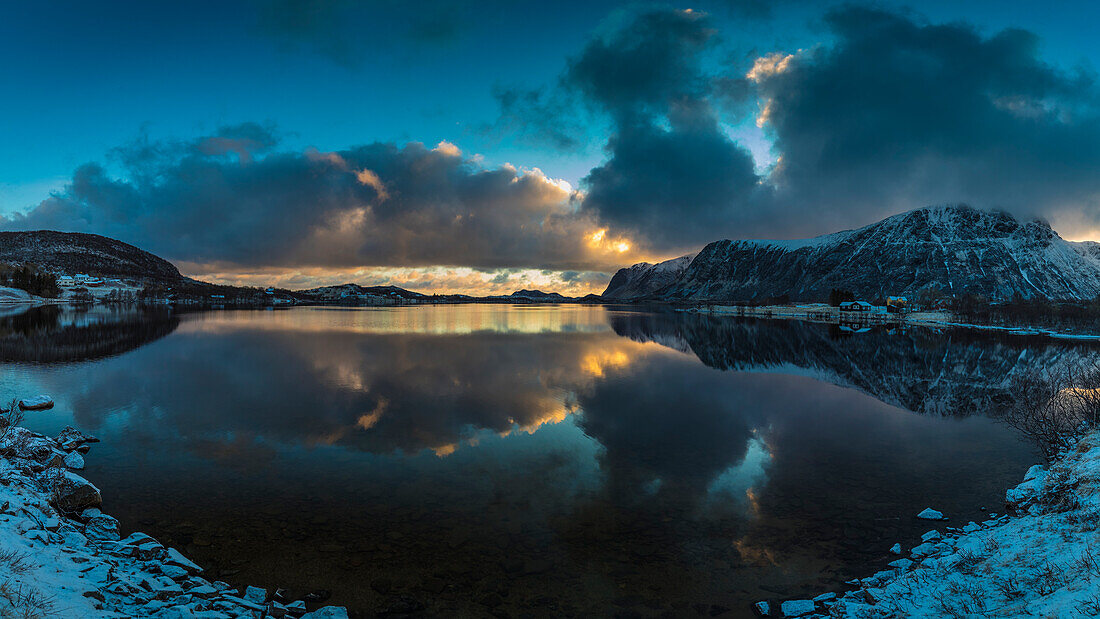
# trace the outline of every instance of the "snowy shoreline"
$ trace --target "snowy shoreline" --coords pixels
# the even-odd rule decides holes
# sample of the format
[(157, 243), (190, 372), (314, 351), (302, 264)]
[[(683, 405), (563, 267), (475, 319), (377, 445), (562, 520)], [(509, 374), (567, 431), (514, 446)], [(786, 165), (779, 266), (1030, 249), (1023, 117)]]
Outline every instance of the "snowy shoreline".
[(1032, 465), (1021, 484), (1006, 491), (1005, 514), (960, 527), (947, 526), (926, 532), (918, 546), (904, 551), (899, 544), (889, 550), (900, 557), (889, 563), (889, 568), (866, 578), (848, 582), (852, 589), (841, 594), (827, 593), (810, 600), (789, 600), (782, 602), (758, 602), (754, 609), (758, 615), (770, 617), (823, 617), (865, 619), (872, 617), (938, 618), (943, 617), (1096, 617), (1100, 611), (1100, 431), (1094, 431), (1048, 466)]
[(120, 540), (117, 520), (99, 510), (102, 499), (98, 488), (73, 471), (84, 468), (83, 456), (97, 440), (68, 426), (58, 437), (49, 437), (0, 421), (0, 617), (153, 617), (165, 619), (199, 618), (212, 619), (241, 617), (264, 618), (340, 619), (348, 617), (345, 608), (330, 606), (308, 613), (304, 601), (291, 602), (257, 587), (247, 587), (242, 593), (226, 583), (201, 578), (202, 568), (173, 548), (166, 548), (150, 536), (138, 532)]
[(710, 306), (706, 308), (695, 307), (681, 311), (724, 316), (767, 318), (786, 320), (798, 320), (828, 324), (857, 324), (863, 326), (885, 325), (896, 326), (917, 326), (935, 328), (970, 329), (1012, 335), (1050, 337), (1048, 338), (1087, 341), (1100, 341), (1100, 334), (1069, 333), (1052, 329), (1032, 327), (1015, 327), (959, 322), (954, 321), (948, 312), (919, 312), (908, 314), (891, 314), (883, 312), (866, 313), (844, 312), (826, 304), (805, 304), (799, 305), (755, 306)]

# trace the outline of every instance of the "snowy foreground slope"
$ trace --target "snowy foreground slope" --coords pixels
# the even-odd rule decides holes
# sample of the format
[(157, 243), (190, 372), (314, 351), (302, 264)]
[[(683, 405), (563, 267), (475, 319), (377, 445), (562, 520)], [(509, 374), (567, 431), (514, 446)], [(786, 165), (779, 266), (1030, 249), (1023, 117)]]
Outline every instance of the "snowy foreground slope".
[(672, 282), (635, 295), (651, 265), (639, 265), (618, 271), (607, 289), (617, 298), (646, 297), (672, 301), (722, 302), (743, 301), (788, 295), (794, 300), (825, 300), (832, 288), (848, 289), (865, 299), (891, 295), (913, 296), (933, 286), (948, 294), (972, 293), (996, 299), (1008, 299), (1015, 295), (1061, 299), (1091, 299), (1100, 294), (1100, 244), (1065, 241), (1043, 221), (1020, 222), (1008, 213), (983, 211), (966, 206), (943, 206), (919, 209), (896, 215), (862, 228), (804, 240), (723, 240), (708, 244)]
[[(1024, 477), (1023, 483), (1007, 492), (1006, 504), (1009, 514), (992, 517), (984, 522), (940, 526), (924, 535), (924, 542), (913, 549), (899, 549), (900, 556), (890, 569), (853, 583), (858, 587), (839, 599), (786, 603), (787, 616), (829, 616), (846, 618), (1051, 617), (1051, 618), (1100, 617), (1100, 433), (1089, 434), (1075, 449), (1048, 467), (1033, 466)], [(782, 605), (769, 605), (769, 616), (784, 616)], [(812, 609), (795, 615), (801, 609)]]
[(74, 617), (87, 618), (146, 617), (169, 619), (196, 618), (213, 619), (243, 617), (294, 617), (335, 619), (348, 617), (344, 608), (328, 607), (306, 614), (305, 605), (272, 599), (263, 588), (248, 587), (242, 593), (225, 583), (201, 578), (202, 569), (174, 549), (166, 548), (149, 536), (137, 532), (120, 540), (117, 520), (100, 511), (100, 491), (73, 471), (84, 468), (83, 455), (95, 439), (67, 427), (58, 438), (43, 436), (19, 427), (0, 428), (0, 618)]

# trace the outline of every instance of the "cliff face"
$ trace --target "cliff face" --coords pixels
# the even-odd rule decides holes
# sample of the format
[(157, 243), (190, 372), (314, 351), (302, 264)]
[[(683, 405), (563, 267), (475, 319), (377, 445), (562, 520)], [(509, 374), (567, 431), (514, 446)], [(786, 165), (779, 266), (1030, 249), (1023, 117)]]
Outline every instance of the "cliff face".
[[(1100, 246), (1090, 242), (1075, 243), (1064, 240), (1043, 221), (1020, 222), (1007, 213), (987, 212), (962, 205), (920, 209), (900, 214), (859, 229), (803, 240), (725, 240), (709, 243), (685, 269), (680, 277), (645, 296), (673, 301), (732, 302), (788, 295), (794, 300), (819, 301), (826, 299), (832, 288), (848, 289), (863, 299), (897, 294), (911, 296), (933, 287), (947, 294), (977, 294), (995, 299), (1043, 297), (1055, 299), (1091, 299), (1100, 294)], [(632, 279), (621, 270), (615, 278)]]

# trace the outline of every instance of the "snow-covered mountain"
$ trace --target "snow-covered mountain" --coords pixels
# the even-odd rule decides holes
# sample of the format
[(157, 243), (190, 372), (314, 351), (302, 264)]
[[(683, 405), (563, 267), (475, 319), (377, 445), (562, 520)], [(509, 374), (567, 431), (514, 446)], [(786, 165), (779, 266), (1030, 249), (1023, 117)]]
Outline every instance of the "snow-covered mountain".
[(613, 277), (602, 295), (604, 298), (621, 299), (639, 298), (648, 296), (659, 290), (668, 286), (680, 278), (694, 257), (692, 254), (654, 264), (644, 262), (619, 270)]
[[(865, 227), (804, 240), (722, 240), (707, 245), (675, 281), (646, 295), (667, 300), (729, 302), (788, 295), (794, 300), (825, 300), (832, 288), (848, 289), (863, 298), (897, 295), (915, 296), (922, 290), (934, 287), (947, 294), (977, 294), (999, 300), (1015, 296), (1061, 299), (1091, 299), (1100, 294), (1100, 243), (1064, 241), (1045, 221), (1020, 222), (1008, 213), (984, 211), (961, 205), (923, 208), (896, 215)], [(630, 279), (633, 268), (620, 270), (613, 279)]]

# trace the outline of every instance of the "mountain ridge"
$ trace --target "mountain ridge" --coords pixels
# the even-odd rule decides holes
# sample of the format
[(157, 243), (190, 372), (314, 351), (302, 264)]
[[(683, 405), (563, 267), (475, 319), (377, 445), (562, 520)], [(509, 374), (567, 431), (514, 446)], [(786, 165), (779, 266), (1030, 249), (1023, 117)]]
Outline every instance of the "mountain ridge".
[[(677, 302), (738, 302), (785, 296), (801, 301), (823, 301), (833, 288), (848, 289), (863, 299), (896, 295), (915, 296), (934, 287), (949, 295), (975, 294), (1001, 300), (1017, 296), (1088, 300), (1100, 294), (1100, 243), (1064, 241), (1044, 220), (1020, 221), (1006, 212), (980, 210), (962, 204), (920, 208), (895, 215), (863, 227), (806, 239), (784, 240), (720, 240), (706, 245), (675, 280), (640, 297)], [(636, 282), (637, 265), (619, 271), (611, 280), (625, 288)]]

